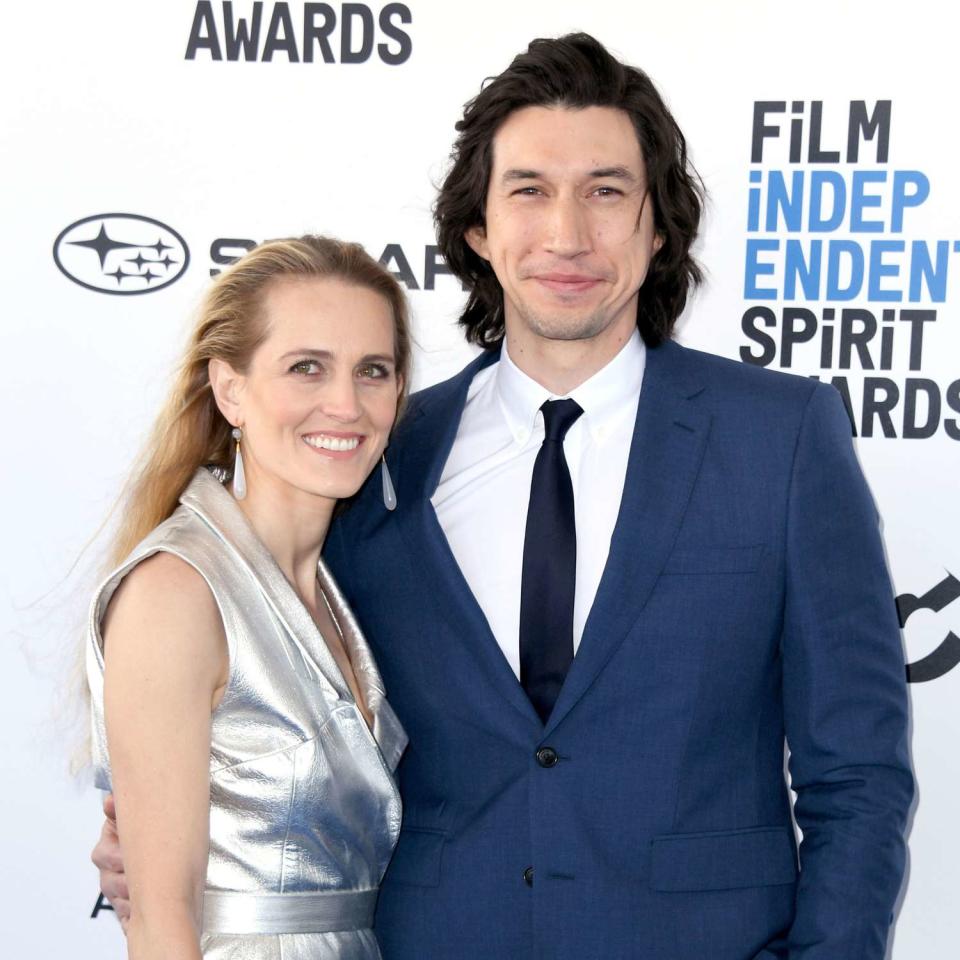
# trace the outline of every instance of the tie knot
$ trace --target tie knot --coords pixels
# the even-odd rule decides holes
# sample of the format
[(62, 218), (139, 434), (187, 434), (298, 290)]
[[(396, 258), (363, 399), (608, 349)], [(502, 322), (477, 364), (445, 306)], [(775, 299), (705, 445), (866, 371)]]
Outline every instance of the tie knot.
[(583, 412), (582, 408), (572, 399), (564, 399), (553, 401), (547, 401), (540, 408), (543, 414), (545, 430), (545, 440), (563, 443), (566, 433)]

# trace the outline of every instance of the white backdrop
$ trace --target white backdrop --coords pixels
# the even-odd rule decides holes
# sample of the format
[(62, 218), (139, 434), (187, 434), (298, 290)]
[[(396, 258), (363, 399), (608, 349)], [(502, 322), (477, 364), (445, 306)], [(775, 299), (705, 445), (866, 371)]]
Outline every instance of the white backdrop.
[[(789, 321), (797, 341), (788, 369), (826, 379), (844, 377), (858, 431), (858, 450), (881, 513), (896, 591), (920, 597), (941, 585), (910, 617), (903, 632), (909, 661), (939, 650), (940, 671), (951, 665), (949, 633), (960, 635), (960, 604), (950, 574), (960, 577), (960, 513), (957, 475), (960, 428), (960, 268), (954, 17), (934, 0), (892, 4), (809, 0), (804, 5), (688, 0), (680, 4), (491, 0), (482, 3), (330, 4), (329, 63), (321, 41), (303, 43), (305, 3), (111, 0), (87, 3), (49, 1), (5, 7), (0, 140), (5, 308), (0, 373), (3, 467), (2, 715), (7, 769), (2, 802), (4, 951), (9, 956), (123, 957), (119, 928), (107, 911), (90, 918), (98, 893), (88, 853), (98, 829), (98, 796), (67, 773), (73, 731), (64, 716), (71, 653), (102, 536), (82, 553), (107, 512), (163, 393), (190, 315), (218, 262), (243, 242), (314, 231), (361, 240), (376, 257), (392, 245), (391, 266), (410, 277), (417, 343), (415, 385), (426, 385), (454, 373), (470, 354), (453, 322), (463, 297), (452, 277), (433, 274), (431, 203), (463, 103), (533, 37), (584, 28), (651, 74), (671, 104), (709, 191), (710, 205), (699, 253), (709, 277), (680, 328), (683, 342), (733, 357), (771, 346), (771, 366), (788, 366), (782, 345), (785, 307), (809, 309)], [(914, 759), (920, 791), (910, 838), (911, 868), (891, 954), (897, 960), (936, 960), (954, 955), (957, 938), (956, 892), (960, 885), (960, 820), (954, 815), (960, 769), (957, 669), (911, 685)], [(101, 270), (95, 249), (66, 243), (95, 238), (101, 224), (111, 239), (152, 246), (179, 262), (155, 271), (176, 280), (125, 280), (110, 273), (150, 271), (130, 259), (141, 247), (107, 253)], [(834, 224), (812, 224), (808, 205), (766, 222), (768, 187), (780, 181), (808, 192), (820, 183), (823, 219), (845, 198)], [(248, 21), (261, 6), (261, 34), (250, 59), (229, 59), (224, 7)], [(809, 277), (790, 300), (784, 255), (810, 257), (820, 240), (824, 266), (818, 290)], [(853, 164), (846, 153), (852, 101), (881, 121)], [(755, 102), (781, 102), (783, 112), (766, 112), (762, 155), (751, 161)], [(843, 309), (870, 311), (880, 328), (861, 353), (851, 341), (871, 320)], [(741, 318), (755, 306), (770, 309), (751, 334), (745, 335)], [(124, 289), (157, 287), (141, 295), (109, 295), (73, 280)], [(790, 160), (791, 121), (800, 121), (799, 154)], [(896, 186), (910, 205), (896, 223)], [(750, 222), (751, 187), (758, 191), (759, 215)], [(824, 329), (835, 329), (833, 351), (823, 349)], [(864, 257), (863, 289), (850, 265)]]

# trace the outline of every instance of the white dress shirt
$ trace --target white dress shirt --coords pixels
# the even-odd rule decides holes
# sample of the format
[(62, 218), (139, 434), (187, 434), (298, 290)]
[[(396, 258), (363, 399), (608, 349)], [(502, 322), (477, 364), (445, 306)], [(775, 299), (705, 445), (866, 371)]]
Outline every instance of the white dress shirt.
[[(431, 500), (452, 551), (514, 674), (520, 675), (519, 631), (523, 548), (533, 466), (545, 435), (540, 407), (547, 400), (560, 399), (521, 371), (510, 359), (505, 341), (499, 361), (480, 371), (471, 383), (458, 431), (437, 488)], [(609, 364), (568, 394), (584, 411), (567, 433), (563, 446), (573, 488), (577, 537), (576, 589), (573, 626), (575, 654), (604, 569), (620, 505), (646, 358), (645, 346), (636, 330), (631, 338)]]

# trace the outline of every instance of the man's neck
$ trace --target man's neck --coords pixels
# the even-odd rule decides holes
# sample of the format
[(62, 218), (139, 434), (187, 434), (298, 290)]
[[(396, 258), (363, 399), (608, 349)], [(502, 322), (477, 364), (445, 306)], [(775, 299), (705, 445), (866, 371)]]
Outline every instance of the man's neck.
[(634, 327), (606, 331), (600, 336), (582, 340), (563, 340), (532, 336), (526, 330), (519, 334), (507, 323), (506, 343), (510, 359), (520, 370), (556, 396), (566, 396), (608, 364), (618, 355), (633, 334)]

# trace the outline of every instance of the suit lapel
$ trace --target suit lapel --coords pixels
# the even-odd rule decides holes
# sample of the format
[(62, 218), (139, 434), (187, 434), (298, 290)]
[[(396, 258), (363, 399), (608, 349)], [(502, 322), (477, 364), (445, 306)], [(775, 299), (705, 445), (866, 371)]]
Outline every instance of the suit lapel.
[[(285, 648), (293, 669), (319, 679), (340, 699), (353, 702), (354, 697), (334, 657), (310, 614), (231, 496), (210, 472), (200, 468), (180, 501), (202, 517), (232, 551), (258, 585), (265, 599), (285, 629), (293, 649)], [(407, 744), (407, 736), (385, 696), (382, 680), (372, 655), (356, 621), (331, 574), (322, 560), (318, 564), (318, 580), (334, 621), (340, 632), (365, 703), (373, 719), (373, 736), (390, 771), (395, 769)]]
[(437, 388), (416, 413), (416, 419), (407, 425), (394, 477), (398, 494), (397, 511), (401, 534), (410, 553), (414, 569), (420, 573), (424, 591), (449, 627), (449, 634), (461, 641), (493, 686), (529, 723), (540, 725), (539, 719), (503, 654), (477, 601), (470, 589), (442, 531), (430, 498), (435, 490), (456, 435), (470, 384), (477, 372), (498, 359), (498, 351), (486, 351), (456, 377)]
[(621, 504), (608, 558), (579, 648), (545, 729), (545, 735), (555, 728), (587, 690), (638, 620), (673, 546), (698, 473), (711, 419), (690, 400), (703, 389), (683, 379), (683, 348), (669, 342), (648, 352)]
[(373, 719), (372, 732), (391, 771), (395, 770), (407, 745), (408, 738), (386, 697), (382, 679), (369, 646), (353, 614), (328, 568), (321, 560), (318, 566), (318, 578), (322, 591), (347, 650), (363, 700)]

